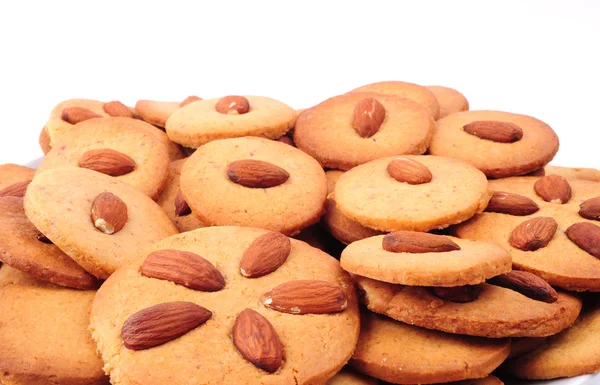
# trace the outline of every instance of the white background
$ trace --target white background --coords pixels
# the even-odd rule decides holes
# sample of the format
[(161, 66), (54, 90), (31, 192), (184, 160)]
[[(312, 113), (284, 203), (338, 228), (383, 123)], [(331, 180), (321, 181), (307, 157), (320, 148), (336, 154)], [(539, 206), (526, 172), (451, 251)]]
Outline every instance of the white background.
[(306, 1), (302, 2), (214, 1), (207, 2), (43, 1), (0, 1), (0, 162), (23, 163), (41, 155), (36, 139), (54, 104), (69, 98), (90, 98), (105, 101), (120, 100), (131, 105), (142, 98), (178, 101), (193, 93), (205, 98), (233, 94), (259, 94), (279, 99), (299, 109), (363, 84), (381, 80), (398, 80), (452, 86), (467, 95), (473, 109), (496, 109), (532, 115), (550, 124), (561, 137), (561, 148), (553, 164), (600, 167), (598, 156), (598, 91), (600, 87), (600, 1), (584, 1), (483, 1), (345, 2)]

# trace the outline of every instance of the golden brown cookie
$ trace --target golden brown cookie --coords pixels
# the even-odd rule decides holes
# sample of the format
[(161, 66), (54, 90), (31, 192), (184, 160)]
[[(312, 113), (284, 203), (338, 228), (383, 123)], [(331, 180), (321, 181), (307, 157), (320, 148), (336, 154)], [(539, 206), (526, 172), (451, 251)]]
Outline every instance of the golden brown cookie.
[(438, 86), (426, 86), (435, 96), (439, 104), (440, 110), (438, 119), (440, 119), (454, 113), (469, 110), (469, 104), (465, 96), (456, 90), (448, 87)]
[(147, 100), (140, 100), (135, 104), (135, 109), (141, 118), (147, 122), (156, 126), (164, 128), (167, 120), (176, 110), (188, 104), (202, 99), (195, 96), (190, 96), (180, 102), (171, 102)]
[(52, 148), (50, 144), (50, 138), (46, 127), (44, 126), (41, 131), (39, 136), (39, 140), (38, 141), (44, 155), (48, 153), (51, 149)]
[(32, 180), (36, 170), (29, 167), (13, 164), (4, 164), (0, 166), (0, 197), (11, 196), (22, 197), (24, 194), (28, 184)]
[(325, 384), (327, 385), (376, 385), (380, 382), (376, 379), (367, 377), (356, 373), (348, 369), (343, 369)]
[(446, 384), (448, 385), (504, 385), (504, 384), (501, 380), (494, 376), (490, 375), (490, 376), (484, 378), (471, 380), (467, 380), (456, 382)]
[(48, 286), (52, 285), (51, 283), (39, 280), (30, 275), (9, 266), (5, 264), (0, 264), (0, 288), (5, 286), (14, 284), (36, 286)]
[(423, 154), (428, 148), (433, 131), (434, 122), (426, 109), (412, 100), (396, 96), (365, 92), (352, 92), (331, 98), (306, 111), (298, 118), (294, 131), (294, 142), (296, 146), (319, 161), (321, 165), (328, 168), (346, 170), (374, 159), (390, 156), (408, 154)]
[(592, 181), (596, 182), (600, 182), (600, 170), (594, 168), (564, 167), (551, 165), (547, 165), (545, 168), (545, 173), (548, 175), (558, 175), (563, 177), (567, 179), (576, 179)]

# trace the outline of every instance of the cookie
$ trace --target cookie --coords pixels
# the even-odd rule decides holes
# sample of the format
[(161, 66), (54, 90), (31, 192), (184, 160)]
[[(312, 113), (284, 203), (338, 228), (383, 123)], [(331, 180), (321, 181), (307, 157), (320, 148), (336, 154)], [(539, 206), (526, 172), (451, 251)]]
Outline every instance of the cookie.
[[(78, 167), (87, 168), (104, 173), (122, 181), (141, 191), (152, 198), (157, 197), (164, 185), (168, 176), (168, 167), (169, 161), (165, 144), (155, 134), (149, 133), (147, 129), (138, 128), (140, 125), (149, 126), (142, 122), (124, 118), (112, 118), (110, 119), (93, 119), (80, 123), (75, 128), (64, 134), (54, 147), (42, 160), (37, 171), (37, 176), (51, 169), (67, 167)], [(153, 131), (159, 131), (153, 128), (149, 128)]]
[[(573, 291), (600, 291), (600, 259), (590, 253), (569, 238), (566, 231), (575, 223), (590, 223), (598, 225), (598, 221), (585, 218), (580, 215), (594, 209), (589, 207), (595, 197), (600, 196), (600, 184), (593, 182), (578, 180), (565, 180), (555, 176), (545, 176), (540, 178), (524, 177), (502, 179), (490, 181), (490, 189), (496, 192), (495, 197), (486, 211), (464, 224), (458, 226), (452, 230), (458, 237), (496, 243), (511, 253), (514, 267), (537, 274), (553, 285)], [(551, 196), (547, 197), (548, 191), (552, 193), (561, 192), (568, 195), (557, 199), (565, 204), (548, 202), (542, 196), (551, 201), (555, 199)], [(526, 227), (534, 223), (538, 223), (540, 233), (520, 231)], [(589, 241), (599, 238), (593, 232), (586, 236)], [(535, 244), (528, 244), (534, 237)], [(535, 191), (540, 191), (542, 197)]]
[(19, 285), (10, 285), (0, 288), (0, 371), (0, 380), (3, 384), (16, 385), (60, 384), (69, 385), (109, 385), (108, 379), (102, 369), (102, 362), (96, 352), (96, 347), (88, 331), (89, 313), (95, 291), (83, 291), (54, 287), (39, 287)]
[(537, 337), (555, 334), (573, 324), (581, 309), (581, 300), (569, 294), (559, 292), (557, 302), (547, 303), (531, 299), (513, 290), (484, 283), (477, 299), (471, 302), (463, 303), (453, 302), (439, 298), (427, 287), (406, 286), (396, 285), (356, 276), (357, 289), (363, 293), (363, 302), (371, 311), (386, 315), (399, 321), (426, 328), (439, 330), (452, 333), (492, 338), (511, 337)]
[(366, 311), (361, 318), (361, 331), (357, 347), (350, 362), (350, 366), (362, 373), (396, 384), (425, 384), (482, 378), (487, 376), (502, 363), (509, 354), (510, 343), (508, 339), (489, 339), (459, 336), (412, 326)]
[(579, 168), (555, 166), (551, 165), (547, 165), (545, 168), (545, 173), (548, 175), (558, 175), (563, 177), (567, 179), (576, 179), (592, 181), (596, 182), (600, 182), (600, 170), (592, 168)]
[(529, 338), (526, 337), (522, 338), (512, 338), (511, 345), (511, 352), (508, 358), (512, 358), (521, 356), (531, 352), (537, 349), (537, 348), (545, 343), (548, 337), (531, 337)]
[(283, 103), (266, 97), (256, 96), (226, 96), (228, 97), (211, 99), (195, 102), (175, 111), (169, 118), (165, 126), (169, 138), (173, 141), (187, 147), (196, 148), (213, 140), (250, 136), (256, 136), (273, 139), (283, 136), (293, 125), (296, 118), (295, 110)]
[(353, 372), (347, 369), (343, 369), (325, 384), (327, 385), (375, 385), (379, 384), (378, 380), (373, 378), (369, 378)]
[(440, 119), (454, 113), (469, 110), (469, 104), (465, 96), (456, 90), (448, 87), (438, 86), (427, 86), (425, 87), (434, 94), (439, 104), (440, 111), (438, 119)]
[(293, 235), (312, 224), (317, 222), (324, 210), (327, 192), (326, 178), (323, 170), (316, 160), (294, 147), (275, 141), (254, 137), (245, 137), (215, 141), (202, 146), (186, 161), (182, 170), (180, 183), (183, 195), (192, 210), (204, 224), (215, 226), (230, 225), (258, 227)]
[(98, 287), (98, 281), (70, 258), (57, 247), (41, 237), (42, 235), (25, 216), (23, 205), (23, 198), (13, 197), (2, 197), (0, 201), (0, 261), (10, 266), (29, 274), (38, 279), (51, 282), (57, 285), (81, 289), (93, 289)]
[(412, 100), (396, 96), (364, 92), (352, 92), (331, 98), (306, 111), (299, 116), (294, 131), (294, 142), (296, 146), (319, 161), (323, 167), (334, 169), (347, 170), (371, 160), (388, 156), (408, 154), (422, 154), (427, 150), (433, 132), (434, 122), (426, 109)]
[(154, 101), (152, 100), (140, 100), (136, 103), (135, 108), (140, 117), (147, 122), (156, 126), (164, 128), (169, 117), (178, 109), (188, 104), (202, 99), (196, 96), (189, 96), (181, 102)]
[(414, 101), (426, 108), (433, 119), (437, 120), (440, 113), (440, 107), (435, 95), (427, 88), (416, 84), (398, 81), (385, 81), (369, 84), (352, 90), (351, 92), (373, 92), (403, 97)]
[[(25, 200), (25, 211), (28, 218), (43, 234), (87, 271), (99, 278), (105, 279), (121, 265), (135, 262), (144, 258), (143, 250), (166, 237), (177, 233), (177, 230), (160, 206), (139, 191), (115, 178), (90, 170), (79, 168), (60, 168), (46, 171), (36, 176), (33, 182), (29, 185)], [(97, 199), (100, 197), (112, 197), (112, 200)], [(117, 229), (117, 224), (124, 225), (121, 230)]]
[(484, 378), (472, 380), (467, 380), (446, 384), (449, 385), (504, 385), (504, 383), (496, 377), (494, 376), (489, 376)]
[(559, 140), (552, 128), (545, 123), (532, 117), (505, 112), (495, 111), (465, 111), (452, 114), (437, 121), (429, 150), (429, 154), (444, 156), (463, 160), (472, 164), (491, 178), (501, 178), (525, 174), (541, 168), (551, 161), (559, 149)]
[[(342, 268), (351, 273), (386, 282), (414, 286), (428, 286), (449, 287), (478, 284), (488, 279), (511, 270), (511, 256), (499, 246), (488, 243), (464, 240), (452, 237), (414, 232), (396, 232), (386, 236), (380, 235), (357, 241), (349, 245), (342, 253), (340, 261)], [(419, 248), (408, 252), (394, 252), (392, 247), (395, 242), (400, 243), (404, 242), (404, 246), (414, 246)], [(427, 249), (426, 245), (435, 241), (438, 248)]]
[(44, 126), (41, 131), (39, 137), (38, 141), (44, 155), (48, 153), (51, 149), (52, 148), (50, 144), (50, 137), (48, 133), (47, 128)]
[[(273, 265), (261, 277), (247, 278), (241, 274), (242, 269), (246, 275), (259, 270), (240, 268), (252, 244), (256, 257), (265, 251), (256, 244), (270, 245), (273, 250), (284, 251), (288, 238), (261, 229), (234, 227), (207, 227), (174, 236), (154, 245), (144, 265), (123, 267), (110, 277), (98, 292), (92, 308), (90, 328), (105, 362), (113, 385), (134, 384), (187, 384), (196, 380), (213, 384), (323, 384), (342, 368), (353, 352), (359, 334), (359, 313), (352, 281), (334, 258), (297, 240), (290, 239), (291, 250), (279, 268)], [(143, 329), (143, 319), (139, 315), (130, 322), (132, 315), (156, 305), (182, 300), (189, 307), (201, 306), (211, 312), (210, 318), (195, 328), (185, 328), (182, 333), (166, 330), (158, 335), (170, 334), (170, 340), (155, 346), (151, 335), (147, 341), (137, 340), (127, 331)], [(194, 285), (208, 280), (187, 281), (185, 277), (176, 284), (164, 275), (157, 275), (164, 266), (168, 276), (177, 279), (176, 267), (187, 268), (190, 258), (199, 263), (199, 255), (206, 259), (202, 265), (218, 285), (211, 286), (212, 292), (206, 292)], [(284, 288), (291, 283), (293, 297), (286, 297)], [(171, 260), (175, 263), (162, 264), (159, 255)], [(265, 236), (272, 240), (274, 235), (278, 242), (262, 242)], [(259, 336), (264, 337), (263, 342), (251, 340)], [(264, 354), (256, 350), (265, 347)], [(327, 292), (317, 287), (328, 287)], [(177, 327), (177, 322), (168, 324)]]
[(14, 284), (36, 286), (53, 285), (48, 282), (42, 281), (37, 279), (32, 276), (21, 271), (11, 267), (5, 264), (0, 264), (0, 288), (5, 286)]
[(4, 164), (0, 166), (0, 197), (10, 196), (19, 197), (23, 197), (27, 186), (35, 174), (35, 169), (24, 166), (13, 164)]
[(335, 187), (333, 198), (342, 214), (363, 225), (382, 231), (410, 230), (425, 231), (444, 228), (452, 224), (463, 222), (484, 209), (490, 197), (485, 175), (469, 164), (459, 160), (433, 156), (403, 156), (378, 159), (352, 169), (340, 177)]

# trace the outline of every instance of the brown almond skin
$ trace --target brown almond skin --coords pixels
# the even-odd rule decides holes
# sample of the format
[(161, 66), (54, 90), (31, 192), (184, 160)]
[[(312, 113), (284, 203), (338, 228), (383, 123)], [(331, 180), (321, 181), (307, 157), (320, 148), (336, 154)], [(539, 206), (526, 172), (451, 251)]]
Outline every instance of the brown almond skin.
[(576, 244), (580, 248), (595, 257), (600, 259), (600, 227), (590, 222), (580, 222), (572, 225), (566, 230), (566, 234), (570, 240)]
[(424, 165), (418, 161), (406, 158), (397, 158), (388, 163), (387, 170), (390, 176), (399, 182), (407, 183), (413, 185), (428, 183), (432, 180), (432, 175), (430, 170)]
[(359, 135), (364, 138), (369, 138), (378, 132), (386, 116), (386, 111), (384, 106), (376, 99), (369, 97), (361, 100), (355, 107), (353, 114), (353, 126)]
[(536, 217), (523, 222), (516, 227), (512, 232), (509, 239), (509, 243), (516, 248), (525, 251), (534, 251), (547, 246), (552, 239), (558, 227), (558, 225), (555, 219), (551, 217)]
[(512, 270), (512, 271), (499, 275), (488, 280), (487, 283), (498, 286), (510, 289), (520, 293), (532, 299), (549, 303), (555, 302), (558, 298), (557, 292), (542, 278), (532, 273), (524, 271)]
[(244, 309), (237, 317), (233, 327), (232, 335), (234, 345), (243, 357), (257, 367), (270, 373), (274, 373), (282, 366), (283, 356), (283, 347), (275, 330), (269, 321), (258, 312), (251, 309)]
[(102, 118), (102, 115), (96, 113), (88, 109), (80, 107), (70, 107), (64, 109), (61, 116), (62, 120), (63, 120), (71, 124), (76, 124), (90, 119), (97, 118)]
[(186, 98), (180, 103), (180, 107), (183, 107), (193, 102), (203, 100), (203, 99), (197, 96), (193, 95), (191, 96), (189, 96)]
[(572, 196), (572, 192), (571, 187), (567, 180), (564, 177), (556, 175), (547, 175), (538, 179), (534, 185), (534, 189), (537, 195), (546, 202), (564, 204), (570, 200)]
[(111, 176), (118, 176), (125, 175), (135, 170), (136, 164), (134, 160), (126, 154), (110, 149), (97, 149), (93, 150), (89, 150), (83, 154), (78, 163), (79, 167), (89, 169)]
[(91, 218), (92, 222), (97, 229), (105, 234), (110, 235), (119, 232), (125, 225), (128, 219), (127, 205), (118, 197), (110, 192), (105, 192), (98, 195), (92, 203), (91, 212)]
[(129, 317), (124, 323), (121, 331), (121, 335), (125, 347), (132, 350), (143, 350), (158, 346), (178, 338), (206, 322), (213, 315), (210, 311), (198, 305), (188, 302), (178, 301), (159, 304), (145, 309), (138, 312)]
[(27, 180), (25, 181), (17, 182), (4, 188), (4, 189), (0, 190), (0, 197), (24, 197), (28, 186), (31, 182), (31, 180)]
[(485, 210), (487, 212), (492, 212), (501, 213), (518, 216), (524, 216), (532, 214), (539, 210), (539, 206), (534, 201), (527, 197), (522, 195), (504, 192), (494, 192)]
[(239, 115), (244, 114), (249, 112), (250, 108), (249, 101), (245, 97), (241, 96), (235, 96), (227, 96), (220, 99), (215, 106), (216, 111), (223, 114), (234, 115)]
[(125, 105), (119, 101), (112, 101), (104, 104), (103, 109), (107, 114), (113, 117), (120, 117), (135, 118), (130, 108)]
[(163, 280), (167, 280), (194, 290), (209, 292), (215, 292), (225, 288), (225, 280), (221, 273), (206, 259), (194, 253), (185, 251), (170, 249), (165, 249), (152, 252), (146, 258), (141, 267), (141, 272), (143, 276)]
[(175, 215), (179, 217), (184, 216), (191, 214), (191, 209), (187, 202), (184, 198), (181, 189), (178, 189), (177, 193), (175, 197), (174, 204)]
[(330, 282), (314, 280), (297, 280), (284, 283), (274, 288), (263, 295), (262, 300), (263, 304), (267, 307), (284, 313), (297, 314), (326, 314), (340, 312), (346, 309), (347, 305), (347, 299), (345, 294), (339, 286)]
[(440, 298), (451, 302), (462, 303), (466, 303), (471, 302), (477, 299), (481, 290), (481, 285), (463, 285), (465, 286), (451, 287), (432, 287), (432, 290), (435, 295)]
[(479, 138), (500, 143), (513, 143), (522, 139), (523, 131), (518, 125), (509, 122), (495, 121), (474, 121), (463, 126), (464, 131)]
[(273, 272), (286, 261), (291, 251), (291, 243), (289, 237), (277, 232), (269, 232), (255, 239), (243, 255), (240, 265), (240, 270), (242, 275), (248, 278), (256, 278), (264, 276)]
[(591, 198), (583, 201), (580, 205), (579, 215), (584, 218), (594, 220), (600, 220), (600, 195), (599, 197)]
[(388, 234), (383, 237), (382, 244), (383, 249), (390, 252), (399, 253), (403, 252), (412, 253), (446, 252), (456, 250), (460, 250), (460, 246), (459, 246), (449, 238), (439, 235), (432, 234), (413, 231), (397, 231)]
[(268, 188), (278, 186), (286, 182), (290, 176), (288, 172), (282, 168), (278, 166), (268, 162), (257, 160), (245, 159), (231, 162), (227, 167), (227, 177), (233, 182), (240, 185), (251, 188)]

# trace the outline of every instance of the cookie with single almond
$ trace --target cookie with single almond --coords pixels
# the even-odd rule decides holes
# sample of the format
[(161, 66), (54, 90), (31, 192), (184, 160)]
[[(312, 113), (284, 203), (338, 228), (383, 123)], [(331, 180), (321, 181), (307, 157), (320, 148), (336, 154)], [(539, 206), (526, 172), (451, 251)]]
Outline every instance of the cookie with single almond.
[(0, 166), (0, 198), (8, 196), (17, 197), (23, 197), (28, 185), (35, 175), (35, 170), (29, 167), (13, 164), (4, 164)]
[(573, 179), (587, 180), (589, 181), (600, 182), (600, 170), (593, 168), (568, 167), (564, 167), (551, 165), (547, 165), (545, 168), (545, 173), (548, 175), (558, 175), (563, 177), (568, 180)]
[(142, 119), (153, 125), (164, 128), (168, 119), (175, 111), (184, 106), (191, 103), (202, 99), (196, 96), (190, 96), (179, 102), (144, 100), (137, 101), (135, 108)]
[(469, 104), (465, 96), (456, 90), (448, 87), (438, 86), (427, 86), (425, 87), (434, 94), (439, 104), (440, 110), (438, 120), (454, 113), (469, 110)]

